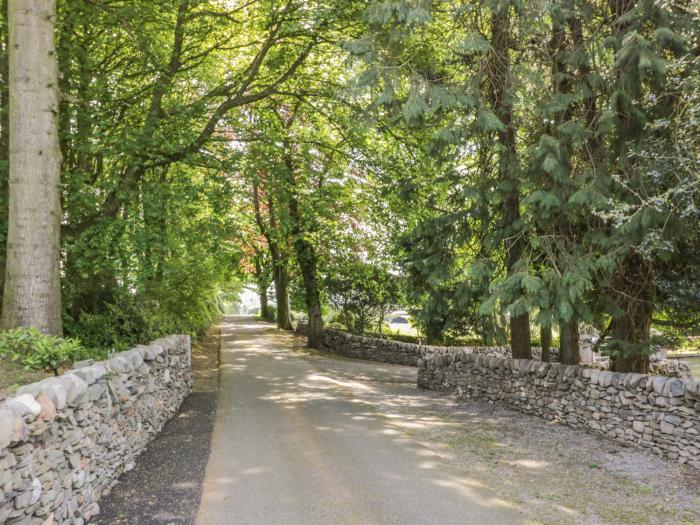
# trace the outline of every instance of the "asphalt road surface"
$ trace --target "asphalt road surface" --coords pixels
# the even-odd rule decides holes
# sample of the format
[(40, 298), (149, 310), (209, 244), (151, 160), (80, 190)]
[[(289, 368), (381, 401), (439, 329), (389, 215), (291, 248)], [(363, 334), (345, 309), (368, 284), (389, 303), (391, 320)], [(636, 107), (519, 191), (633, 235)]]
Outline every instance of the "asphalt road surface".
[(460, 471), (392, 425), (390, 415), (361, 401), (355, 393), (377, 381), (414, 383), (416, 368), (358, 361), (335, 356), (307, 352), (292, 335), (278, 332), (273, 326), (244, 317), (228, 317), (222, 329), (220, 386), (210, 455), (206, 469), (196, 525), (243, 524), (359, 524), (418, 524), (447, 525), (527, 523), (516, 505), (500, 500), (474, 473)]

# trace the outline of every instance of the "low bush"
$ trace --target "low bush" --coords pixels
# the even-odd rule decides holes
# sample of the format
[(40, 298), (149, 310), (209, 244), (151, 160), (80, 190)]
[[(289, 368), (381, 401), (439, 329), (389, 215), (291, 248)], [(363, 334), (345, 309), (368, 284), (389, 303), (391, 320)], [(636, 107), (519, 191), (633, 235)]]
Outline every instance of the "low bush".
[(60, 338), (43, 334), (34, 328), (19, 328), (0, 332), (0, 358), (19, 362), (26, 368), (36, 370), (51, 372), (55, 375), (59, 375), (60, 371), (76, 361), (90, 356), (90, 351), (84, 347), (78, 339), (72, 338)]
[(70, 319), (64, 323), (64, 329), (69, 336), (79, 338), (88, 348), (99, 348), (112, 351), (123, 351), (136, 344), (144, 344), (169, 334), (180, 333), (194, 336), (204, 332), (221, 314), (215, 295), (195, 294), (189, 296), (174, 294), (169, 297), (165, 291), (158, 294), (154, 293), (147, 295), (143, 294), (125, 295), (114, 302), (101, 305), (99, 313), (82, 312), (77, 321)]

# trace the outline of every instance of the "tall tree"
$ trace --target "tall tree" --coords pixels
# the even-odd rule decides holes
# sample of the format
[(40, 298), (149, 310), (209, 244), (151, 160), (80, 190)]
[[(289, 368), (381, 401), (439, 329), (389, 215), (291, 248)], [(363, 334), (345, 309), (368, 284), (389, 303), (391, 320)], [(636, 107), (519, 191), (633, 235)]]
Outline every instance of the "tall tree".
[(8, 29), (8, 0), (0, 0), (0, 294), (4, 286), (7, 226), (8, 202), (9, 162), (9, 68)]
[(274, 320), (270, 314), (268, 303), (268, 291), (271, 281), (271, 267), (268, 254), (264, 250), (264, 248), (253, 244), (253, 259), (254, 266), (253, 273), (259, 297), (260, 309), (260, 316), (265, 319), (270, 321)]
[[(253, 175), (252, 190), (252, 197), (255, 218), (260, 234), (264, 236), (271, 260), (273, 281), (275, 290), (276, 310), (276, 321), (278, 328), (285, 330), (292, 330), (292, 321), (289, 295), (290, 279), (287, 244), (280, 231), (277, 205), (274, 194), (268, 191), (265, 202), (261, 203), (261, 190), (260, 185), (264, 178), (259, 170)], [(267, 221), (264, 216), (266, 211)]]
[(297, 194), (298, 190), (295, 172), (295, 162), (288, 153), (289, 143), (287, 143), (285, 149), (285, 181), (287, 188), (286, 198), (290, 220), (290, 228), (297, 260), (301, 273), (304, 285), (304, 295), (308, 319), (308, 326), (307, 330), (308, 346), (312, 348), (321, 348), (323, 341), (323, 322), (320, 285), (318, 273), (318, 257), (315, 247), (308, 239), (303, 217)]
[[(526, 243), (520, 213), (520, 203), (521, 181), (517, 148), (516, 123), (514, 117), (510, 54), (513, 44), (511, 13), (513, 7), (510, 2), (493, 2), (490, 25), (492, 50), (488, 58), (489, 65), (488, 69), (489, 97), (493, 111), (499, 122), (497, 137), (500, 177), (499, 186), (502, 195), (503, 217), (503, 232), (505, 247), (505, 261), (508, 274), (518, 272)], [(514, 358), (530, 359), (532, 356), (530, 342), (530, 321), (528, 312), (516, 311), (511, 314), (510, 323), (510, 335), (512, 354)]]
[(61, 158), (58, 133), (59, 77), (54, 35), (56, 16), (56, 0), (10, 0), (8, 6), (9, 36), (9, 142), (10, 175), (9, 180), (9, 216), (5, 286), (3, 300), (2, 323), (4, 327), (33, 326), (46, 333), (62, 334), (60, 280), (60, 178)]
[[(612, 17), (611, 38), (615, 56), (610, 79), (610, 104), (614, 112), (609, 155), (611, 173), (614, 177), (613, 194), (621, 207), (639, 200), (635, 193), (645, 189), (644, 171), (640, 156), (629, 154), (630, 147), (637, 148), (651, 129), (647, 123), (653, 119), (666, 120), (672, 117), (680, 94), (675, 86), (666, 86), (668, 58), (688, 52), (685, 42), (674, 30), (681, 25), (669, 6), (644, 1), (629, 0), (609, 3)], [(625, 228), (612, 232), (612, 242), (621, 254), (608, 286), (612, 317), (609, 328), (612, 341), (609, 346), (613, 370), (646, 373), (649, 367), (649, 355), (651, 351), (651, 327), (656, 301), (654, 258), (644, 253), (642, 241), (646, 233), (659, 218), (653, 209), (641, 207), (639, 214), (643, 221), (628, 220)], [(670, 138), (659, 132), (655, 138), (661, 143)], [(693, 67), (686, 69), (686, 75), (693, 74)], [(645, 98), (647, 90), (654, 95)], [(667, 216), (660, 220), (668, 221), (671, 217)]]

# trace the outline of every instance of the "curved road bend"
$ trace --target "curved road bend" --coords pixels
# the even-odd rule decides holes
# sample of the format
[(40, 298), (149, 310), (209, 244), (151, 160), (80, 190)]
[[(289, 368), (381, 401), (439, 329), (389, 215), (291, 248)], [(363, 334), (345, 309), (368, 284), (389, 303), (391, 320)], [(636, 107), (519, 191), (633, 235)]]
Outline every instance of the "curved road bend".
[(307, 353), (290, 334), (280, 333), (271, 325), (243, 317), (229, 317), (223, 329), (219, 396), (211, 452), (206, 469), (201, 505), (197, 516), (196, 525), (290, 524), (392, 524), (527, 524), (515, 506), (499, 499), (477, 479), (444, 463), (441, 458), (395, 429), (380, 411), (353, 395), (358, 389), (371, 388), (371, 381), (415, 381), (415, 368), (364, 362), (326, 355)]

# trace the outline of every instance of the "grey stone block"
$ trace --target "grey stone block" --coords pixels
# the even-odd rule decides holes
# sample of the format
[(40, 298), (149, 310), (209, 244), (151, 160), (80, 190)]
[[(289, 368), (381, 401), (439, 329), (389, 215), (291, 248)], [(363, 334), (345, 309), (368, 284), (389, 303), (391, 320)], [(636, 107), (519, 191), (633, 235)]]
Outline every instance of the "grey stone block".
[(13, 428), (15, 425), (15, 420), (17, 417), (11, 409), (3, 407), (0, 407), (0, 450), (7, 448), (12, 441), (13, 433)]
[(7, 401), (7, 406), (17, 415), (21, 417), (30, 416), (30, 418), (38, 416), (41, 411), (41, 406), (33, 395), (25, 393)]

